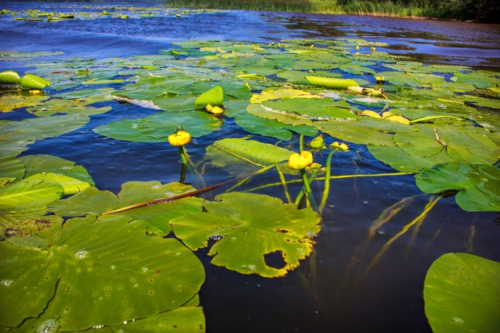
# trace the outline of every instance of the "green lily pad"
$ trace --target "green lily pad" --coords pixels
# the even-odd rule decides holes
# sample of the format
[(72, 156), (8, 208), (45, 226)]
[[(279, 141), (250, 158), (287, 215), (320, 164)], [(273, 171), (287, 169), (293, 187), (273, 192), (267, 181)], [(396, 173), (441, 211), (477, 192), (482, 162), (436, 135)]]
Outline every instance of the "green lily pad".
[(50, 97), (42, 96), (32, 96), (10, 95), (6, 95), (4, 96), (0, 96), (0, 112), (10, 112), (17, 109), (25, 107), (33, 107), (41, 104)]
[(168, 136), (176, 131), (179, 124), (194, 137), (198, 137), (209, 134), (218, 129), (222, 122), (221, 120), (207, 113), (199, 111), (189, 111), (191, 112), (173, 113), (160, 113), (142, 119), (124, 120), (100, 126), (93, 130), (97, 133), (118, 140), (132, 141), (137, 142), (166, 142)]
[(500, 325), (500, 318), (497, 313), (500, 306), (500, 287), (498, 283), (500, 279), (500, 263), (474, 255), (463, 253), (447, 253), (438, 258), (429, 269), (426, 276), (424, 286), (425, 312), (434, 333), (460, 332), (495, 332)]
[(130, 320), (152, 316), (160, 312), (175, 309), (187, 302), (198, 292), (204, 280), (203, 267), (196, 257), (177, 240), (147, 235), (148, 225), (141, 221), (135, 221), (123, 216), (112, 216), (97, 220), (93, 217), (78, 218), (67, 221), (62, 228), (52, 228), (53, 241), (41, 252), (39, 248), (13, 246), (7, 242), (0, 244), (1, 264), (4, 269), (0, 273), (0, 280), (5, 281), (0, 291), (2, 317), (0, 325), (15, 328), (26, 318), (38, 316), (42, 312), (51, 318), (58, 318), (61, 330), (85, 330), (97, 325), (117, 325)]
[(463, 209), (467, 211), (500, 211), (500, 170), (493, 166), (481, 164), (449, 163), (445, 164), (437, 165), (431, 169), (423, 169), (416, 177), (416, 184), (423, 192), (430, 193), (438, 193), (451, 190), (458, 191), (456, 198), (457, 204)]
[(248, 132), (265, 136), (272, 137), (283, 140), (290, 140), (293, 136), (293, 132), (306, 135), (307, 136), (314, 136), (317, 134), (317, 130), (311, 126), (290, 125), (281, 123), (270, 119), (265, 119), (260, 117), (256, 117), (246, 112), (240, 112), (235, 118), (235, 123)]
[(349, 142), (360, 144), (368, 145), (368, 144), (380, 146), (393, 145), (393, 139), (394, 133), (403, 132), (410, 132), (414, 130), (411, 126), (387, 120), (388, 119), (379, 119), (367, 117), (360, 117), (360, 118), (347, 121), (339, 121), (317, 122), (314, 124), (319, 130), (339, 139)]
[[(310, 209), (298, 210), (294, 204), (284, 204), (281, 200), (264, 195), (237, 193), (221, 194), (216, 197), (217, 202), (205, 202), (205, 213), (188, 214), (175, 219), (170, 222), (176, 235), (193, 251), (208, 246), (208, 239), (219, 239), (212, 247), (208, 254), (213, 257), (212, 264), (225, 267), (243, 274), (258, 274), (265, 277), (280, 277), (299, 266), (299, 260), (304, 259), (312, 252), (313, 238), (320, 230), (320, 217)], [(284, 267), (276, 268), (269, 266), (265, 260), (265, 255), (276, 252), (280, 253), (285, 263)]]
[(266, 101), (262, 103), (263, 107), (270, 112), (291, 114), (295, 116), (298, 116), (313, 120), (324, 120), (347, 119), (353, 119), (357, 117), (346, 109), (335, 107), (332, 100), (327, 98), (322, 99), (314, 98), (288, 98), (276, 101)]
[(7, 179), (11, 181), (18, 180), (24, 177), (25, 171), (25, 165), (18, 159), (14, 159), (8, 158), (6, 159), (0, 159), (0, 179)]

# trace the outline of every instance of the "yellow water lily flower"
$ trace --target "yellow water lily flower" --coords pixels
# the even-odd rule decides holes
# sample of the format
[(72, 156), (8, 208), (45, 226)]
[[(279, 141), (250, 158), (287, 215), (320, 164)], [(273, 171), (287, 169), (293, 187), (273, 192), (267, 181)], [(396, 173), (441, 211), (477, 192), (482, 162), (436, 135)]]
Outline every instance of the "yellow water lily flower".
[(300, 170), (305, 168), (313, 163), (313, 157), (311, 153), (311, 152), (303, 150), (302, 153), (295, 153), (291, 154), (288, 161), (288, 165), (291, 169)]
[(344, 143), (335, 142), (329, 146), (331, 147), (329, 148), (340, 151), (345, 152), (349, 151), (349, 147)]
[(218, 106), (213, 106), (209, 104), (206, 106), (206, 110), (211, 113), (215, 115), (220, 115), (224, 113), (224, 109)]
[(383, 83), (385, 82), (385, 78), (381, 76), (375, 76), (376, 82), (379, 83)]
[(189, 132), (182, 130), (177, 130), (176, 132), (168, 136), (168, 142), (173, 146), (183, 146), (190, 143), (191, 141), (191, 136)]
[(376, 50), (376, 48), (375, 47), (371, 47), (371, 52), (375, 52)]

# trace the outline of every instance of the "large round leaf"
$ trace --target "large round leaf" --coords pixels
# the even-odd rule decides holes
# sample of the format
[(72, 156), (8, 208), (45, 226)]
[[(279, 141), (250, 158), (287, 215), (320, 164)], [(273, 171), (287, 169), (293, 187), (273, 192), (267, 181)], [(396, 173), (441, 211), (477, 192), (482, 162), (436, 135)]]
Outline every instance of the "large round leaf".
[(63, 195), (64, 191), (62, 187), (59, 184), (42, 180), (27, 180), (15, 183), (9, 186), (0, 188), (0, 208), (4, 209), (7, 208), (15, 208), (15, 209), (39, 206), (44, 206), (58, 199)]
[(463, 209), (467, 211), (500, 211), (500, 170), (496, 167), (488, 165), (478, 164), (454, 163), (450, 163), (435, 166), (431, 169), (425, 169), (416, 176), (416, 184), (423, 192), (430, 193), (438, 193), (451, 190), (459, 191), (456, 197), (457, 204)]
[(6, 242), (0, 243), (1, 265), (0, 280), (4, 282), (0, 289), (1, 309), (1, 325), (12, 327), (19, 325), (25, 318), (37, 316), (43, 311), (52, 318), (58, 318), (62, 330), (84, 330), (97, 325), (117, 325), (126, 321), (151, 316), (160, 312), (180, 307), (196, 294), (204, 281), (203, 267), (196, 257), (176, 240), (147, 235), (148, 225), (141, 221), (135, 221), (123, 216), (112, 216), (97, 220), (93, 217), (69, 220), (61, 228), (54, 228), (54, 239), (45, 250), (29, 247), (18, 247)]
[(500, 325), (500, 319), (498, 312), (500, 305), (500, 263), (473, 255), (462, 253), (448, 253), (437, 259), (432, 265), (426, 275), (424, 287), (425, 312), (434, 333), (463, 332), (497, 332)]
[[(245, 274), (258, 274), (265, 277), (279, 277), (299, 266), (299, 260), (307, 257), (312, 251), (313, 243), (312, 238), (320, 231), (320, 217), (311, 209), (298, 210), (294, 204), (285, 204), (279, 199), (263, 195), (238, 193), (221, 194), (215, 198), (220, 202), (206, 202), (205, 207), (206, 212), (200, 213), (188, 214), (175, 219), (170, 222), (176, 235), (191, 249), (196, 250), (207, 246), (210, 239), (218, 240), (209, 251), (209, 255), (214, 256), (212, 263)], [(283, 267), (277, 268), (269, 266), (265, 260), (265, 255), (279, 252), (285, 263)]]

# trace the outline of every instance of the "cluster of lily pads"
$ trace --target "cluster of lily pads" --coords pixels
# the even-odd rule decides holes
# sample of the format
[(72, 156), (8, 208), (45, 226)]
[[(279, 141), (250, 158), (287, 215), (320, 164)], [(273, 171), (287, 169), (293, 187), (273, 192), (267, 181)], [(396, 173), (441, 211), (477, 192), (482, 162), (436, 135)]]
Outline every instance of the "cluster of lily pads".
[(201, 13), (213, 13), (221, 11), (204, 9), (203, 10), (191, 9), (180, 10), (161, 7), (137, 7), (129, 6), (127, 7), (109, 8), (105, 7), (102, 11), (98, 12), (94, 11), (89, 12), (83, 11), (64, 12), (44, 11), (37, 9), (32, 9), (17, 11), (6, 9), (0, 10), (0, 16), (9, 16), (18, 21), (41, 21), (54, 22), (64, 20), (92, 20), (102, 18), (135, 19), (141, 18), (164, 17), (168, 16), (179, 17)]
[[(0, 121), (0, 227), (6, 239), (0, 243), (0, 274), (1, 326), (25, 330), (32, 327), (41, 329), (82, 330), (94, 327), (112, 331), (181, 328), (187, 331), (204, 331), (204, 318), (197, 294), (205, 279), (203, 267), (192, 251), (209, 246), (213, 264), (244, 274), (258, 274), (265, 277), (279, 277), (296, 268), (312, 251), (316, 234), (320, 232), (321, 210), (328, 198), (332, 153), (349, 149), (348, 145), (365, 145), (374, 157), (397, 171), (416, 174), (416, 184), (423, 192), (455, 194), (459, 206), (468, 211), (500, 211), (500, 172), (494, 165), (500, 157), (499, 73), (447, 65), (427, 65), (375, 50), (385, 44), (340, 38), (334, 41), (299, 40), (270, 44), (199, 41), (181, 42), (157, 55), (95, 60), (81, 58), (63, 59), (39, 64), (29, 73), (52, 82), (43, 94), (31, 95), (12, 87), (7, 79), (0, 83), (9, 85), (0, 98), (1, 112), (28, 112), (36, 118)], [(85, 168), (55, 156), (29, 154), (29, 144), (76, 130), (89, 122), (90, 116), (110, 111), (116, 101), (158, 111), (149, 117), (119, 120), (93, 128), (94, 132), (115, 140), (139, 142), (168, 142), (179, 147), (185, 165), (198, 175), (200, 163), (210, 163), (238, 177), (254, 176), (271, 169), (277, 169), (287, 202), (267, 195), (232, 191), (216, 196), (213, 202), (194, 197), (200, 189), (178, 182), (163, 184), (156, 182), (126, 182), (118, 195), (98, 189)], [(191, 138), (202, 138), (221, 128), (228, 117), (252, 137), (220, 139), (207, 146), (204, 161), (191, 161), (186, 155)], [(320, 207), (314, 205), (318, 195), (309, 187), (320, 171), (326, 173)], [(303, 189), (293, 201), (287, 188), (290, 178), (302, 179)], [(283, 267), (271, 267), (265, 256), (277, 253), (283, 258)], [(313, 163), (325, 148), (330, 150), (325, 166)], [(301, 144), (293, 148), (298, 136)], [(272, 145), (270, 139), (281, 140)]]

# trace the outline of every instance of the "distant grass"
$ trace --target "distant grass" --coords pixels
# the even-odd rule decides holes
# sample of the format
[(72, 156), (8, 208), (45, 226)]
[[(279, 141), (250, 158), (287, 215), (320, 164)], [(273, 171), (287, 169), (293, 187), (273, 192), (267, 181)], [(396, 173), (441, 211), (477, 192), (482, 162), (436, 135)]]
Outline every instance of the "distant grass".
[[(380, 1), (374, 0), (370, 1), (356, 0), (352, 1), (332, 0), (169, 0), (168, 4), (173, 7), (182, 8), (240, 9), (274, 11), (302, 12), (332, 14), (341, 14), (364, 15), (391, 17), (429, 18), (448, 19), (459, 19), (463, 20), (476, 19), (494, 22), (498, 22), (499, 18), (496, 14), (499, 9), (495, 0), (475, 0), (474, 8), (468, 3), (474, 0), (439, 0), (434, 1), (424, 0), (408, 0)], [(494, 12), (488, 13), (488, 8)], [(495, 1), (494, 5), (489, 3)]]

